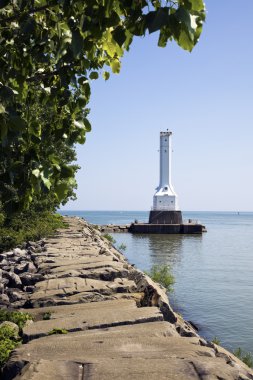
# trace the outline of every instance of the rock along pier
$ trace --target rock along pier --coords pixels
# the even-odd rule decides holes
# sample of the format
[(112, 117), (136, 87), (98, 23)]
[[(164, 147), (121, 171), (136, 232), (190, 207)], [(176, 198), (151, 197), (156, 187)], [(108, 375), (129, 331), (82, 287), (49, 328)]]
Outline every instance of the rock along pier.
[(171, 309), (165, 290), (143, 273), (129, 264), (121, 253), (116, 250), (99, 232), (86, 222), (78, 218), (66, 218), (69, 227), (58, 231), (55, 236), (44, 241), (44, 250), (34, 250), (32, 257), (34, 265), (41, 276), (34, 289), (28, 295), (24, 309), (33, 315), (33, 321), (23, 329), (23, 344), (12, 352), (1, 376), (5, 380), (68, 380), (138, 379), (195, 380), (246, 380), (253, 379), (253, 372), (245, 365), (226, 350), (201, 338), (190, 324), (185, 321)]

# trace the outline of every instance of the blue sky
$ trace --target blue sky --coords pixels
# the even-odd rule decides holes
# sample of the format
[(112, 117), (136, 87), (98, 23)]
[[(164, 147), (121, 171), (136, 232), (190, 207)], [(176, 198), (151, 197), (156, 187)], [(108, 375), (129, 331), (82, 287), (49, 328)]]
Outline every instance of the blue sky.
[(78, 147), (78, 163), (82, 168), (77, 175), (78, 185), (78, 200), (67, 204), (64, 208), (75, 210), (149, 210), (152, 203), (152, 198), (159, 179), (159, 132), (168, 128), (173, 134), (172, 182), (179, 197), (179, 203), (182, 210), (253, 211), (253, 131), (252, 127), (253, 115), (253, 25), (252, 21), (253, 7), (253, 0), (230, 1), (224, 0), (217, 1), (207, 0), (206, 5), (208, 11), (206, 23), (199, 43), (191, 53), (184, 51), (172, 42), (165, 49), (157, 47), (157, 34), (148, 35), (144, 38), (136, 38), (130, 50), (123, 59), (121, 73), (113, 76), (106, 83), (103, 79), (92, 82), (92, 92), (90, 120), (92, 124), (92, 132), (88, 134), (86, 144)]

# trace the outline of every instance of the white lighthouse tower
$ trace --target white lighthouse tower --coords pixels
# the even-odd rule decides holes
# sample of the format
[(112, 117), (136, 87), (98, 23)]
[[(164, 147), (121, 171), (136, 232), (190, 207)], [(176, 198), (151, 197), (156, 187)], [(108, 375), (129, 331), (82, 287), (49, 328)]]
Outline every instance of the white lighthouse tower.
[(153, 198), (153, 207), (151, 213), (150, 211), (149, 223), (154, 224), (182, 224), (182, 215), (178, 203), (178, 197), (172, 185), (171, 180), (171, 171), (172, 147), (171, 140), (172, 132), (167, 131), (165, 132), (160, 132), (160, 181)]

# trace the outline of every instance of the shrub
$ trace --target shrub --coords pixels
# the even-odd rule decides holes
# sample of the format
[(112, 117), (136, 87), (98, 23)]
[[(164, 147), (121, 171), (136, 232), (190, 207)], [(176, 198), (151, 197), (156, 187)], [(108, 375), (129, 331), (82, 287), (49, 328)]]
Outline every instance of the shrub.
[(12, 218), (11, 221), (5, 221), (4, 226), (0, 228), (0, 252), (8, 250), (29, 240), (38, 240), (44, 237), (52, 235), (57, 228), (61, 228), (66, 226), (63, 220), (62, 216), (48, 212), (28, 212), (19, 214)]
[(14, 323), (17, 324), (20, 330), (23, 328), (27, 320), (33, 319), (31, 318), (33, 317), (29, 314), (16, 311), (8, 311), (4, 309), (1, 309), (0, 312), (0, 323), (5, 321), (9, 321)]
[(111, 244), (115, 244), (116, 242), (116, 241), (113, 237), (112, 235), (108, 234), (104, 234), (103, 237), (107, 239)]
[(235, 356), (245, 363), (248, 367), (253, 368), (253, 355), (251, 353), (247, 352), (244, 352), (239, 346), (233, 353)]
[(167, 291), (173, 291), (173, 284), (175, 283), (175, 279), (171, 272), (171, 268), (167, 265), (157, 266), (159, 265), (154, 265), (149, 272), (146, 272), (151, 278), (153, 281), (157, 282), (166, 288)]
[(48, 335), (61, 334), (66, 334), (69, 332), (65, 329), (57, 328), (55, 328), (49, 332)]
[(217, 345), (220, 345), (220, 341), (218, 337), (215, 336), (212, 340), (211, 342)]
[(127, 247), (127, 246), (123, 243), (118, 246), (118, 250), (123, 251), (125, 251)]
[[(13, 326), (4, 325), (0, 326), (0, 369), (8, 359), (11, 352), (14, 349), (21, 343), (21, 339), (18, 335), (16, 330)], [(0, 310), (0, 323), (7, 321), (15, 323), (19, 328), (20, 332), (24, 326), (27, 320), (31, 319), (31, 316), (27, 313), (23, 313), (15, 311)]]
[(15, 330), (8, 326), (4, 326), (0, 327), (0, 368), (3, 366), (8, 359), (11, 352), (14, 349), (20, 344), (20, 339), (17, 339)]

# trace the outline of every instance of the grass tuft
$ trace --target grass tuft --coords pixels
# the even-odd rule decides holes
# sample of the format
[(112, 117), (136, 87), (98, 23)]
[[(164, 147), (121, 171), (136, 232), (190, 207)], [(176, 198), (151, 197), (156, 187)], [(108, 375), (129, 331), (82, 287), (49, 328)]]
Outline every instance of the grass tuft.
[(245, 363), (248, 367), (253, 368), (253, 355), (251, 353), (243, 351), (239, 346), (233, 353), (235, 356)]
[(48, 335), (61, 334), (66, 334), (69, 332), (65, 329), (57, 328), (55, 328), (49, 332)]
[(111, 244), (115, 244), (116, 242), (116, 241), (113, 237), (113, 236), (107, 233), (102, 236), (107, 239)]
[(160, 265), (154, 265), (150, 270), (149, 272), (145, 272), (152, 280), (160, 284), (165, 287), (168, 292), (172, 292), (173, 290), (173, 284), (175, 283), (175, 279), (172, 273), (171, 274), (171, 269), (168, 265), (164, 265), (158, 266)]

